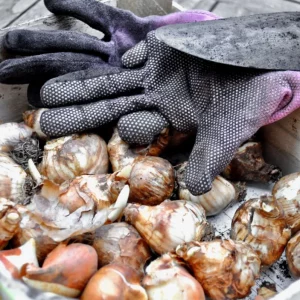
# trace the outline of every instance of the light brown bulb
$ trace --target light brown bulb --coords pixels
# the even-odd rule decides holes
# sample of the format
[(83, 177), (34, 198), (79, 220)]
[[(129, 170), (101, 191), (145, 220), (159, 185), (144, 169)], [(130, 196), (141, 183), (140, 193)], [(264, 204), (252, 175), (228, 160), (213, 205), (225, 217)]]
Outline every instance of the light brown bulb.
[(249, 244), (258, 254), (261, 260), (262, 265), (269, 266), (278, 260), (282, 254), (291, 235), (291, 232), (286, 223), (283, 212), (275, 199), (271, 197), (262, 196), (261, 198), (248, 200), (239, 207), (234, 216), (232, 221), (231, 238), (237, 241), (243, 241)]

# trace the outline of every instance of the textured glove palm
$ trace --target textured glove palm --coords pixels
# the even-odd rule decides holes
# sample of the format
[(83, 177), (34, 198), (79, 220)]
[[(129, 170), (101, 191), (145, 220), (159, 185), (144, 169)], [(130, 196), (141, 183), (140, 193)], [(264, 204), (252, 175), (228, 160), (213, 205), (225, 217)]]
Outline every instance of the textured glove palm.
[[(145, 143), (153, 138), (150, 128), (163, 127), (166, 120), (176, 129), (183, 132), (197, 130), (196, 142), (190, 157), (186, 175), (186, 184), (191, 193), (200, 194), (208, 191), (214, 178), (229, 163), (240, 144), (251, 136), (262, 126), (280, 119), (299, 107), (300, 98), (299, 93), (300, 73), (288, 71), (280, 72), (266, 72), (222, 65), (196, 58), (169, 47), (155, 37), (155, 31), (148, 34), (147, 40), (139, 44), (123, 56), (123, 64), (133, 70), (120, 69), (116, 74), (104, 75), (99, 70), (86, 80), (83, 72), (64, 76), (48, 82), (42, 90), (43, 101), (48, 106), (79, 104), (94, 101), (95, 103), (48, 110), (42, 113), (40, 119), (41, 130), (48, 135), (59, 135), (99, 127), (124, 115), (119, 122), (119, 129), (121, 137), (131, 143)], [(145, 110), (153, 110), (159, 112), (155, 118), (145, 118)], [(124, 92), (136, 95), (104, 100), (108, 97), (118, 96)], [(135, 111), (135, 114), (125, 115)]]

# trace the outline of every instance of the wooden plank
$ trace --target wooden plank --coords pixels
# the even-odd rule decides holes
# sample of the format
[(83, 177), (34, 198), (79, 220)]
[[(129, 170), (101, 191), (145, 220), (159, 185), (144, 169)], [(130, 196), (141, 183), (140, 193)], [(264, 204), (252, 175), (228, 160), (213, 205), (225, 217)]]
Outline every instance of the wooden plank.
[(300, 11), (300, 5), (296, 3), (286, 1), (278, 0), (264, 0), (262, 5), (262, 0), (242, 1), (244, 2), (239, 1), (221, 0), (217, 4), (212, 11), (216, 14), (222, 17), (229, 17), (247, 15), (255, 14), (260, 13), (266, 13), (288, 11)]
[(274, 123), (268, 126), (265, 126), (262, 130), (264, 140), (264, 144), (265, 152), (266, 159), (282, 168), (284, 173), (287, 174), (293, 172), (300, 171), (300, 108), (285, 118)]
[(21, 14), (32, 6), (40, 0), (0, 0), (0, 16), (1, 14), (0, 23), (0, 29), (9, 25)]
[(122, 9), (126, 9), (131, 11), (135, 14), (141, 17), (143, 17), (151, 15), (164, 15), (170, 13), (172, 8), (172, 0), (147, 0), (147, 2), (143, 0), (118, 0), (117, 3), (117, 7), (118, 7)]
[(37, 19), (43, 17), (51, 15), (51, 14), (47, 8), (45, 7), (44, 2), (45, 1), (41, 0), (35, 4), (32, 8), (27, 11), (14, 21), (11, 25), (15, 25), (20, 24)]
[(182, 6), (186, 10), (194, 9), (198, 9), (202, 10), (211, 11), (218, 1), (216, 0), (176, 0), (177, 3)]

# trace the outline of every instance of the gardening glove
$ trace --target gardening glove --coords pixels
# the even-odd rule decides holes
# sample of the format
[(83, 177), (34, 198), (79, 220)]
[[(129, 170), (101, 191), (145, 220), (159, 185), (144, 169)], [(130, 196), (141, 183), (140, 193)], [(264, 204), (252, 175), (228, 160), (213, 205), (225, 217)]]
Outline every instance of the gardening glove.
[(112, 66), (121, 66), (121, 56), (129, 49), (145, 38), (148, 32), (166, 24), (183, 23), (217, 19), (215, 15), (209, 12), (201, 11), (189, 11), (174, 13), (164, 16), (152, 16), (141, 18), (128, 11), (115, 8), (95, 0), (45, 0), (46, 7), (56, 15), (65, 15), (74, 17), (84, 22), (93, 28), (104, 33), (104, 39), (77, 32), (60, 30), (50, 31), (12, 30), (4, 36), (3, 46), (8, 54), (20, 55), (24, 57), (5, 60), (0, 66), (0, 82), (10, 84), (30, 84), (28, 91), (28, 98), (30, 103), (35, 106), (40, 106), (40, 88), (47, 80), (67, 73), (81, 70), (96, 69), (105, 64)]
[[(98, 127), (124, 116), (119, 123), (119, 130), (121, 138), (131, 143), (142, 143), (145, 136), (143, 130), (156, 124), (163, 124), (165, 119), (175, 129), (182, 132), (197, 131), (196, 141), (190, 157), (186, 173), (186, 186), (193, 195), (201, 194), (210, 190), (212, 182), (231, 160), (240, 144), (249, 138), (262, 126), (273, 122), (287, 115), (300, 106), (300, 72), (280, 71), (273, 72), (229, 66), (208, 61), (189, 55), (168, 46), (156, 38), (155, 32), (150, 32), (146, 39), (123, 55), (122, 61), (125, 66), (133, 69), (124, 69), (114, 74), (104, 75), (101, 69), (94, 70), (93, 74), (83, 71), (65, 75), (47, 82), (43, 88), (41, 94), (43, 103), (48, 106), (66, 105), (66, 107), (37, 111), (27, 119), (36, 119), (35, 128), (47, 135), (56, 136), (68, 134)], [(124, 115), (144, 110), (157, 111), (154, 119), (134, 117)], [(131, 96), (118, 97), (125, 92)], [(133, 117), (136, 123), (131, 122)], [(161, 114), (164, 118), (160, 119)]]

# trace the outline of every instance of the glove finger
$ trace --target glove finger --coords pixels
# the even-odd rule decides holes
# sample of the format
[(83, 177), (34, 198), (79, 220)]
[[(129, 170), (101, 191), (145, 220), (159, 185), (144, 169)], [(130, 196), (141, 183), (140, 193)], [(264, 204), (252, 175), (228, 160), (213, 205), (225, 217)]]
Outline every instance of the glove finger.
[(135, 95), (137, 96), (122, 97), (111, 100), (103, 100), (95, 103), (78, 106), (71, 106), (46, 110), (41, 115), (39, 123), (40, 128), (43, 133), (48, 136), (53, 136), (55, 137), (84, 131), (90, 129), (97, 128), (116, 120), (126, 114), (141, 110), (152, 109), (154, 105), (152, 99), (143, 95)]
[(154, 140), (156, 136), (160, 134), (163, 129), (169, 126), (168, 122), (159, 112), (153, 111), (140, 111), (123, 116), (118, 122), (118, 129), (121, 139), (125, 141), (130, 144), (134, 144), (143, 145), (150, 144)]
[(139, 89), (143, 88), (143, 70), (134, 70), (126, 71), (120, 68), (106, 65), (102, 68), (90, 69), (67, 74), (48, 81), (43, 87), (41, 91), (41, 99), (43, 104), (48, 107), (52, 107), (75, 104), (80, 104), (97, 101), (109, 97), (118, 97), (131, 94)]
[[(111, 35), (115, 32), (116, 27), (133, 28), (136, 23), (138, 19), (135, 15), (128, 11), (122, 10), (100, 2), (95, 0), (44, 0), (45, 4), (48, 9), (53, 13), (57, 15), (66, 15), (71, 16), (80, 20), (84, 22), (93, 28), (102, 31), (106, 36), (106, 40), (109, 40)], [(124, 26), (120, 25), (125, 22)]]
[(253, 135), (258, 129), (250, 131), (248, 126), (241, 126), (242, 122), (226, 124), (224, 120), (219, 121), (215, 119), (215, 125), (209, 125), (202, 123), (198, 128), (196, 141), (189, 159), (186, 171), (185, 178), (186, 185), (189, 191), (194, 195), (199, 195), (208, 192), (211, 188), (214, 178), (222, 172), (232, 159), (239, 146)]
[(0, 65), (0, 82), (7, 84), (26, 84), (37, 80), (48, 79), (72, 72), (73, 72), (90, 68), (95, 68), (106, 63), (102, 59), (96, 56), (76, 53), (65, 53), (52, 53), (20, 58), (10, 59), (3, 61)]
[(145, 63), (147, 59), (148, 55), (148, 50), (146, 41), (142, 41), (139, 43), (131, 49), (126, 52), (122, 57), (122, 64), (126, 67), (128, 68), (137, 67)]
[(14, 30), (7, 33), (4, 38), (3, 43), (4, 48), (9, 52), (16, 54), (23, 54), (28, 55), (58, 52), (79, 52), (89, 54), (94, 54), (101, 55), (101, 58), (107, 61), (109, 56), (114, 50), (112, 43), (104, 42), (97, 38), (86, 34), (70, 31), (57, 30), (53, 31), (44, 31), (22, 30)]

